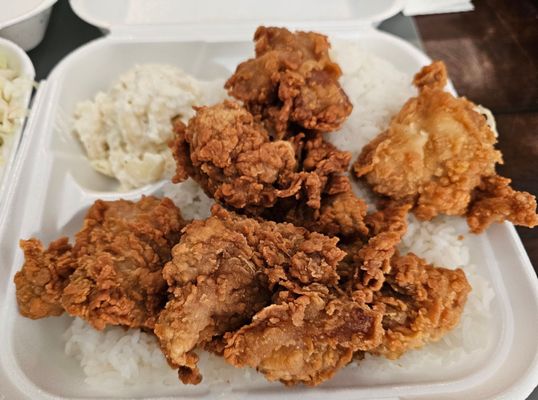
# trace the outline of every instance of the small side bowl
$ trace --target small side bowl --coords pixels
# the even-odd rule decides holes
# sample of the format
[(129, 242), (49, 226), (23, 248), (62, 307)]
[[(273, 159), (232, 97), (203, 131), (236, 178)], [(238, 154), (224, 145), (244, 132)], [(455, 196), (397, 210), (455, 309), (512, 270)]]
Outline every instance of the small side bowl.
[(50, 17), (52, 7), (57, 0), (43, 0), (37, 7), (13, 19), (5, 21), (0, 21), (0, 37), (10, 40), (20, 46), (23, 50), (28, 51), (36, 47), (43, 39)]
[[(18, 71), (20, 75), (32, 80), (35, 80), (35, 69), (28, 55), (16, 44), (6, 39), (0, 38), (0, 52), (6, 55), (10, 67)], [(3, 171), (0, 170), (0, 206), (3, 202), (3, 199), (9, 179), (10, 181), (11, 170), (16, 157), (16, 154), (19, 142), (25, 126), (25, 120), (22, 120), (17, 130), (13, 134), (13, 144), (11, 149)], [(27, 108), (29, 105), (33, 89), (30, 89), (24, 96), (23, 103)]]

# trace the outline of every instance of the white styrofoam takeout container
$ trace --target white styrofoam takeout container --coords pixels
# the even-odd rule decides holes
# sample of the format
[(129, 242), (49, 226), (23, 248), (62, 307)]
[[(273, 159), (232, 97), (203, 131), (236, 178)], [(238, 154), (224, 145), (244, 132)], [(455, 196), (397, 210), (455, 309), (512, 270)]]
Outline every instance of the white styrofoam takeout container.
[[(111, 7), (110, 14), (114, 19), (99, 19), (97, 11), (107, 14), (101, 7), (91, 13), (94, 24), (110, 30), (110, 35), (81, 47), (63, 60), (38, 90), (9, 188), (6, 206), (0, 213), (0, 279), (0, 344), (0, 395), (10, 399), (177, 398), (214, 398), (226, 390), (223, 386), (210, 390), (205, 385), (178, 387), (123, 388), (114, 391), (86, 386), (78, 362), (65, 356), (61, 336), (69, 321), (63, 317), (32, 321), (19, 316), (12, 277), (22, 264), (23, 258), (17, 246), (18, 239), (35, 236), (47, 243), (61, 235), (72, 235), (79, 229), (87, 207), (99, 198), (110, 200), (119, 198), (136, 199), (142, 194), (160, 194), (159, 185), (151, 185), (134, 191), (119, 193), (117, 184), (92, 170), (68, 125), (76, 102), (93, 97), (98, 90), (106, 89), (114, 79), (136, 63), (156, 62), (174, 64), (202, 80), (230, 76), (238, 62), (252, 56), (252, 30), (260, 23), (321, 31), (332, 36), (360, 42), (362, 46), (408, 73), (413, 73), (431, 60), (407, 42), (359, 22), (357, 7), (369, 1), (339, 0), (330, 3), (336, 9), (326, 13), (320, 12), (323, 0), (306, 2), (314, 9), (308, 9), (303, 21), (298, 22), (299, 9), (294, 9), (289, 21), (279, 18), (276, 10), (266, 18), (245, 18), (235, 21), (221, 8), (224, 18), (197, 25), (183, 14), (177, 16), (182, 24), (174, 24), (173, 15), (182, 9), (175, 2), (154, 0), (160, 9), (143, 8), (150, 2), (118, 0), (119, 8)], [(426, 374), (413, 373), (373, 383), (356, 381), (352, 369), (344, 369), (332, 380), (316, 388), (286, 388), (277, 383), (251, 384), (224, 397), (236, 399), (252, 398), (365, 399), (524, 399), (538, 382), (538, 285), (528, 258), (512, 224), (495, 225), (484, 234), (470, 237), (472, 258), (480, 274), (489, 280), (496, 294), (492, 305), (495, 319), (492, 344), (480, 357), (467, 360), (457, 365), (433, 370)], [(81, 7), (99, 3), (104, 7), (112, 3), (104, 0), (71, 0), (74, 10), (82, 16)], [(249, 5), (251, 0), (230, 0), (226, 3), (235, 11)], [(386, 1), (384, 7), (396, 10), (395, 1)], [(273, 7), (284, 7), (284, 0), (274, 0)], [(323, 15), (333, 19), (320, 22)], [(198, 2), (207, 8), (208, 0)], [(145, 23), (143, 15), (153, 24)]]
[(57, 0), (0, 0), (0, 36), (13, 41), (23, 48), (26, 51), (33, 49), (42, 41), (48, 24), (52, 7)]
[[(35, 77), (35, 69), (29, 57), (20, 47), (8, 40), (0, 38), (0, 53), (7, 57), (8, 66), (18, 72), (20, 76), (25, 77), (33, 81)], [(18, 145), (24, 128), (25, 117), (23, 117), (19, 123), (19, 126), (16, 131), (12, 133), (12, 137), (13, 141), (11, 147), (8, 158), (6, 159), (5, 164), (0, 170), (0, 210), (3, 206), (3, 203), (11, 173), (12, 167), (14, 163), (17, 152)], [(26, 107), (29, 105), (33, 89), (31, 86), (30, 89), (24, 94), (23, 101), (23, 106)]]

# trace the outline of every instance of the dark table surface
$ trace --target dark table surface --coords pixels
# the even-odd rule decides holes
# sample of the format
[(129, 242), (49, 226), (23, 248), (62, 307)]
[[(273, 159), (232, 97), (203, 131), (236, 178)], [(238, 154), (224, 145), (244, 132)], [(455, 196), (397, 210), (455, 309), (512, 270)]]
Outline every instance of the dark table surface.
[[(499, 173), (512, 179), (514, 188), (538, 194), (538, 6), (535, 0), (475, 0), (475, 11), (469, 12), (416, 17), (414, 20), (400, 15), (384, 22), (379, 28), (404, 38), (423, 50), (433, 58), (444, 60), (458, 93), (492, 110), (496, 117), (499, 134), (499, 147), (504, 155), (505, 165), (498, 167)], [(59, 0), (54, 8), (44, 41), (29, 54), (36, 68), (37, 80), (45, 79), (52, 68), (66, 55), (83, 44), (102, 35), (101, 31), (79, 19), (71, 10), (67, 0)], [(538, 229), (517, 228), (535, 270), (538, 268)], [(538, 389), (528, 398), (538, 400)]]

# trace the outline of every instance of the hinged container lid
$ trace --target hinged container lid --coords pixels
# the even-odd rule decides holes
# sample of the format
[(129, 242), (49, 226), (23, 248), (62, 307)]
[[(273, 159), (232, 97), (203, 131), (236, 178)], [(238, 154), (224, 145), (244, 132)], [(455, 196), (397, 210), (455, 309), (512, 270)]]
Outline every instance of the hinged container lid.
[(356, 30), (361, 27), (374, 25), (398, 13), (403, 7), (403, 0), (235, 0), (204, 0), (188, 1), (160, 0), (69, 0), (74, 11), (82, 19), (102, 29), (113, 31), (118, 29), (124, 32), (128, 26), (134, 30), (144, 27), (146, 33), (148, 27), (158, 28), (164, 26), (180, 26), (185, 31), (186, 27), (199, 32), (202, 40), (209, 31), (214, 33), (233, 30), (237, 32), (249, 32), (248, 40), (258, 25), (280, 25), (296, 29), (329, 28)]

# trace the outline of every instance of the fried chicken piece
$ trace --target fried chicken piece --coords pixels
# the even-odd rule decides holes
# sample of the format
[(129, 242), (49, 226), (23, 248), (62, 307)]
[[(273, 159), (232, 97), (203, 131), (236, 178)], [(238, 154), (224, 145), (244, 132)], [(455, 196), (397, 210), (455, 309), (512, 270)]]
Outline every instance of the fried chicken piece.
[(269, 135), (262, 126), (255, 122), (251, 114), (236, 103), (226, 101), (211, 107), (199, 107), (195, 116), (189, 122), (188, 127), (176, 122), (176, 139), (172, 147), (177, 164), (176, 175), (172, 180), (177, 183), (191, 176), (202, 186), (208, 195), (228, 205), (238, 209), (249, 207), (272, 206), (278, 198), (293, 196), (298, 192), (301, 186), (300, 178), (295, 172), (296, 166), (295, 151), (291, 143), (284, 141), (269, 142)]
[(77, 234), (74, 249), (78, 259), (78, 269), (70, 276), (69, 283), (63, 291), (62, 304), (68, 313), (84, 318), (97, 329), (102, 329), (108, 324), (152, 328), (163, 305), (166, 287), (162, 274), (162, 267), (171, 257), (171, 249), (179, 240), (181, 230), (185, 225), (180, 212), (170, 199), (160, 199), (153, 197), (145, 197), (136, 203), (120, 200), (112, 202), (98, 201), (91, 207), (85, 219), (84, 229)]
[(353, 290), (360, 290), (366, 301), (370, 301), (373, 292), (378, 291), (382, 286), (388, 273), (391, 269), (391, 259), (396, 252), (396, 248), (407, 230), (407, 215), (411, 206), (407, 204), (389, 203), (377, 211), (366, 216), (364, 222), (368, 229), (368, 235), (365, 239), (360, 237), (355, 239), (358, 243), (350, 245), (348, 257), (352, 259), (348, 263), (354, 267), (353, 282)]
[(276, 302), (257, 313), (253, 318), (252, 323), (243, 327), (236, 332), (227, 334), (228, 341), (224, 353), (225, 359), (234, 366), (241, 367), (249, 366), (264, 374), (269, 381), (279, 380), (286, 385), (301, 383), (311, 386), (315, 386), (328, 379), (351, 361), (354, 352), (370, 350), (377, 347), (380, 343), (383, 332), (381, 325), (382, 313), (354, 300), (345, 294), (338, 294), (321, 285), (312, 285), (296, 292), (284, 291), (279, 293)]
[(180, 182), (190, 176), (202, 186), (207, 194), (222, 203), (252, 215), (260, 215), (268, 208), (274, 207), (280, 200), (289, 199), (295, 201), (300, 199), (310, 207), (319, 208), (323, 193), (335, 193), (343, 190), (350, 185), (338, 176), (345, 172), (350, 162), (350, 153), (340, 151), (324, 140), (321, 135), (309, 135), (299, 134), (289, 141), (281, 140), (272, 141), (264, 128), (254, 120), (253, 116), (245, 109), (236, 103), (226, 101), (215, 106), (198, 108), (196, 116), (190, 120), (187, 128), (179, 121), (175, 122), (176, 138), (171, 147), (177, 164), (177, 170), (173, 182)]
[(488, 126), (483, 116), (475, 110), (475, 105), (464, 98), (455, 98), (449, 92), (444, 92), (441, 85), (446, 84), (446, 71), (443, 63), (437, 62), (418, 73), (414, 82), (419, 85), (420, 93), (418, 97), (411, 98), (393, 119), (387, 131), (383, 133), (365, 148), (354, 166), (354, 170), (358, 177), (366, 175), (367, 181), (376, 192), (398, 200), (409, 198), (417, 200), (415, 212), (421, 219), (431, 219), (439, 213), (451, 215), (463, 215), (471, 198), (471, 191), (480, 183), (481, 177), (494, 174), (494, 164), (501, 161), (501, 154), (492, 147), (496, 141), (494, 133)]
[(414, 76), (413, 84), (421, 91), (425, 89), (439, 90), (443, 91), (448, 82), (448, 79), (446, 67), (444, 63), (440, 61), (436, 61), (429, 65), (422, 68), (420, 72)]
[(364, 292), (365, 301), (371, 299), (372, 291), (380, 290), (385, 278), (385, 274), (390, 271), (390, 261), (407, 229), (407, 215), (411, 207), (408, 203), (401, 204), (394, 202), (382, 203), (380, 210), (366, 215), (366, 204), (350, 191), (331, 196), (324, 197), (320, 210), (314, 210), (301, 206), (291, 209), (286, 216), (287, 220), (299, 226), (331, 236), (337, 236), (343, 240), (337, 245), (346, 252), (346, 256), (337, 268), (341, 286), (351, 290), (360, 290)]
[(211, 342), (213, 338), (240, 327), (250, 319), (252, 315), (265, 306), (271, 300), (266, 277), (262, 273), (261, 260), (256, 260), (255, 251), (249, 244), (248, 239), (234, 227), (240, 220), (236, 217), (222, 214), (222, 218), (216, 215), (202, 221), (195, 221), (188, 225), (179, 244), (173, 248), (171, 261), (165, 266), (163, 273), (173, 295), (162, 312), (155, 327), (155, 333), (159, 339), (163, 350), (171, 366), (179, 369), (179, 376), (183, 383), (198, 384), (202, 377), (196, 365), (198, 357), (193, 351), (196, 346)]
[(164, 268), (163, 273), (169, 285), (172, 297), (160, 315), (155, 330), (167, 359), (172, 366), (179, 369), (179, 377), (185, 383), (199, 383), (202, 377), (196, 365), (198, 358), (194, 352), (196, 346), (212, 347), (209, 343), (228, 332), (238, 329), (263, 307), (270, 303), (271, 289), (278, 285), (297, 287), (312, 283), (337, 284), (336, 264), (344, 257), (344, 253), (336, 247), (337, 240), (287, 224), (283, 224), (243, 217), (214, 205), (211, 218), (201, 221), (195, 221), (186, 228), (180, 242), (173, 250), (173, 258)]
[(484, 178), (480, 184), (473, 193), (473, 198), (467, 214), (467, 222), (470, 228), (473, 233), (479, 233), (483, 231), (492, 223), (508, 220), (517, 225), (532, 227), (538, 225), (538, 216), (535, 211), (537, 206), (535, 197), (526, 192), (522, 192), (516, 191), (509, 186), (512, 180), (495, 175), (493, 176)]
[(368, 235), (368, 230), (364, 221), (367, 209), (366, 203), (349, 190), (333, 195), (327, 195), (322, 198), (319, 210), (301, 204), (290, 209), (286, 215), (285, 220), (299, 226), (302, 226), (310, 230), (322, 233), (329, 236), (337, 236), (343, 238), (354, 238)]
[(239, 64), (233, 76), (227, 81), (225, 86), (230, 95), (244, 102), (247, 108), (265, 122), (267, 127), (276, 138), (282, 138), (291, 133), (288, 129), (291, 124), (296, 124), (305, 129), (321, 132), (330, 132), (338, 129), (352, 111), (352, 105), (338, 82), (341, 72), (339, 66), (330, 59), (328, 52), (330, 45), (326, 36), (311, 32), (291, 32), (283, 28), (259, 27), (253, 37), (256, 44), (256, 57)]
[(363, 200), (353, 194), (349, 178), (344, 174), (348, 167), (351, 156), (350, 152), (343, 152), (325, 140), (321, 134), (306, 137), (298, 136), (294, 137), (301, 143), (300, 158), (300, 169), (309, 174), (305, 182), (305, 192), (300, 199), (289, 202), (280, 202), (273, 212), (262, 215), (271, 219), (281, 219), (299, 226), (331, 236), (338, 236), (342, 238), (347, 238), (359, 235), (364, 235), (368, 232), (363, 221), (366, 214), (367, 207)]
[(351, 153), (337, 149), (335, 146), (325, 140), (322, 134), (308, 135), (310, 136), (301, 135), (295, 138), (301, 143), (300, 169), (304, 178), (304, 188), (307, 193), (301, 197), (309, 208), (316, 209), (320, 209), (323, 195), (333, 195), (345, 192), (351, 192), (351, 185), (347, 176), (343, 175), (347, 172), (351, 159)]
[(14, 277), (17, 301), (20, 314), (28, 318), (37, 319), (52, 316), (60, 316), (64, 311), (61, 302), (62, 292), (68, 281), (69, 277), (76, 267), (76, 262), (72, 253), (72, 247), (68, 242), (68, 238), (62, 237), (51, 243), (46, 251), (38, 239), (20, 240), (20, 246), (24, 252), (25, 262), (21, 270)]
[(437, 341), (447, 332), (452, 329), (458, 324), (471, 288), (462, 269), (453, 270), (442, 268), (434, 267), (412, 253), (402, 256), (395, 256), (392, 260), (391, 269), (382, 288), (379, 292), (374, 293), (374, 303), (385, 306), (385, 310), (382, 323), (385, 330), (381, 345), (369, 352), (378, 355), (382, 355), (390, 359), (396, 359), (409, 350), (421, 347), (429, 342)]
[[(339, 245), (348, 255), (337, 264), (337, 271), (340, 279), (336, 290), (334, 284), (314, 285), (300, 287), (294, 286), (280, 293), (274, 304), (265, 308), (253, 317), (252, 322), (235, 332), (227, 334), (228, 344), (223, 353), (228, 362), (237, 367), (253, 366), (270, 380), (279, 380), (288, 385), (299, 383), (316, 385), (330, 378), (341, 368), (350, 362), (355, 352), (372, 350), (379, 347), (384, 332), (380, 324), (384, 309), (383, 302), (374, 302), (375, 293), (383, 286), (386, 274), (391, 273), (391, 260), (396, 252), (396, 248), (407, 229), (406, 217), (410, 208), (409, 204), (388, 203), (380, 210), (365, 216), (365, 211), (357, 217), (357, 223), (364, 228), (351, 242)], [(366, 305), (367, 301), (375, 304), (374, 310)]]
[[(495, 176), (495, 164), (502, 162), (501, 153), (493, 147), (497, 140), (495, 134), (476, 105), (463, 97), (457, 98), (442, 90), (447, 81), (446, 70), (443, 62), (436, 62), (422, 69), (415, 77), (414, 82), (420, 92), (418, 96), (410, 99), (393, 119), (387, 131), (383, 132), (364, 148), (352, 169), (358, 177), (364, 176), (375, 192), (397, 200), (407, 199), (415, 203), (414, 213), (421, 219), (428, 220), (439, 214), (454, 215), (467, 215), (474, 191), (478, 188), (483, 179)], [(526, 215), (514, 219), (514, 214), (504, 212), (489, 220), (487, 223), (512, 218), (513, 222), (526, 221), (536, 225), (532, 197), (524, 192), (518, 197), (526, 204), (517, 207), (520, 211), (525, 210)], [(510, 198), (502, 200), (496, 196), (496, 202), (511, 204), (512, 194), (506, 193)]]
[(143, 197), (139, 202), (121, 200), (115, 201), (97, 200), (86, 215), (83, 228), (76, 236), (75, 245), (71, 248), (65, 237), (53, 242), (47, 251), (43, 251), (40, 242), (34, 239), (22, 242), (26, 260), (21, 271), (15, 277), (19, 307), (23, 315), (35, 318), (40, 318), (49, 315), (60, 315), (63, 309), (73, 316), (77, 316), (87, 321), (95, 328), (101, 330), (108, 325), (153, 328), (157, 317), (164, 304), (166, 293), (166, 284), (162, 276), (162, 267), (170, 258), (171, 247), (179, 240), (181, 230), (185, 224), (179, 211), (169, 199), (160, 199), (153, 197)]

